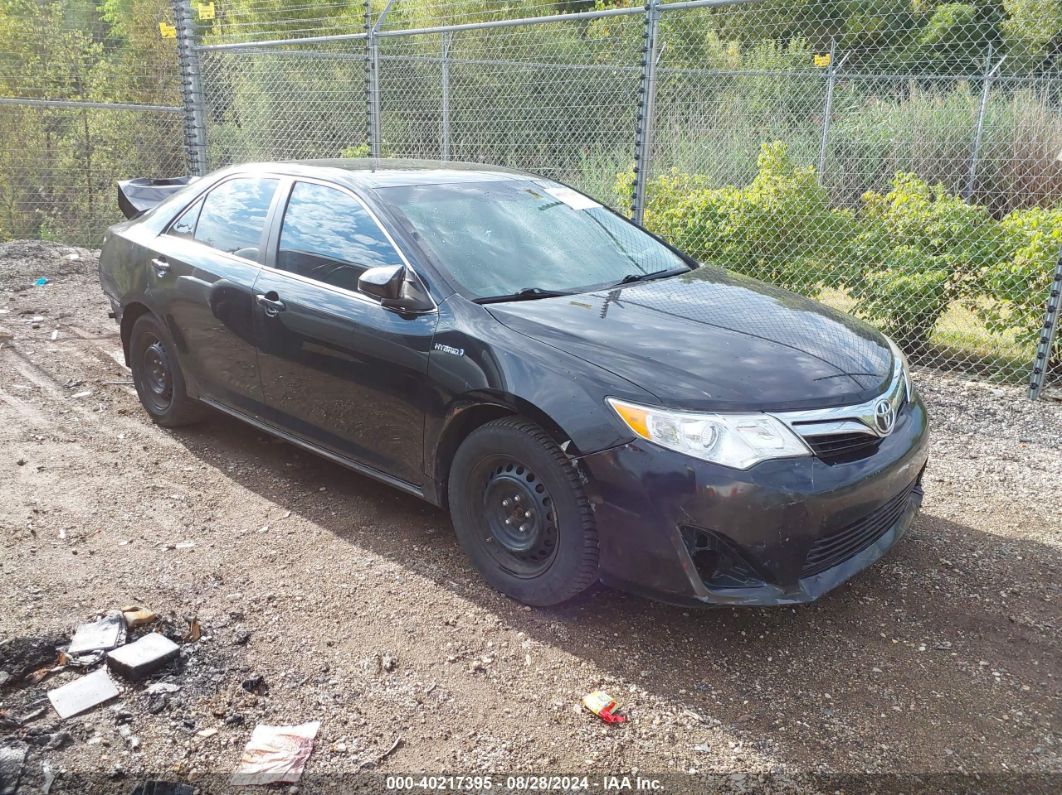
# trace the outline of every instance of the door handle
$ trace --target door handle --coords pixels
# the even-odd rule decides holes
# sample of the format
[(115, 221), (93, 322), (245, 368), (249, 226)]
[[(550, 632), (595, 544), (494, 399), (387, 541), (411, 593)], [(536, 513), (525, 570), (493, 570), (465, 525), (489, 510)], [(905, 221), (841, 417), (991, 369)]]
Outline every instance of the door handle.
[(272, 292), (256, 296), (256, 301), (263, 309), (266, 315), (270, 317), (274, 317), (279, 313), (285, 310), (286, 306), (284, 302), (279, 300), (275, 292)]
[(168, 262), (165, 258), (155, 257), (151, 261), (156, 271), (157, 275), (162, 276), (166, 274), (170, 270), (170, 266)]

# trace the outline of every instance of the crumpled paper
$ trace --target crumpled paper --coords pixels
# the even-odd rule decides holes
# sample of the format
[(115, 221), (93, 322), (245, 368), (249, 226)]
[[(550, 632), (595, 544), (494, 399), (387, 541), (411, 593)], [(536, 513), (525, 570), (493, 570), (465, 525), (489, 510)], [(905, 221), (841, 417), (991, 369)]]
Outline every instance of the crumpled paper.
[(277, 726), (259, 725), (255, 727), (242, 755), (240, 762), (229, 783), (235, 786), (265, 785), (279, 782), (297, 783), (313, 750), (314, 742), (320, 726), (320, 720), (294, 726)]

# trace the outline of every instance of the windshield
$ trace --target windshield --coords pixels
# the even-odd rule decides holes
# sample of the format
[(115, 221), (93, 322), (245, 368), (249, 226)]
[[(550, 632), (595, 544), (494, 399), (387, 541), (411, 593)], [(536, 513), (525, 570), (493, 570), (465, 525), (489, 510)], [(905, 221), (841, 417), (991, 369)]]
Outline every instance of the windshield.
[(573, 293), (653, 275), (689, 270), (689, 266), (677, 255), (648, 234), (578, 192), (545, 180), (507, 180), (383, 188), (378, 191), (390, 206), (400, 212), (419, 235), (419, 241), (474, 300), (516, 295), (524, 290), (524, 297), (537, 297), (557, 292)]

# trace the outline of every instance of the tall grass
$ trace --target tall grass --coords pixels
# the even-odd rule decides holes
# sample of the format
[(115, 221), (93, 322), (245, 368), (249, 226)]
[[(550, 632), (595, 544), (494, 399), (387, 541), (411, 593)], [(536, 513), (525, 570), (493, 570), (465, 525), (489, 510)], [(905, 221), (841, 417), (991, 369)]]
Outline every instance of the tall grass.
[[(942, 183), (952, 194), (967, 195), (981, 85), (966, 81), (851, 78), (837, 82), (822, 179), (835, 206), (856, 207), (866, 190), (884, 191), (897, 171), (913, 172), (931, 184)], [(677, 75), (661, 84), (653, 136), (652, 171), (657, 174), (672, 170), (697, 174), (706, 186), (745, 185), (755, 176), (757, 152), (764, 141), (785, 140), (793, 163), (817, 166), (822, 132), (825, 83), (823, 77), (805, 74), (744, 77), (728, 73), (714, 80), (690, 81)], [(1030, 206), (1053, 206), (1062, 198), (1062, 81), (1000, 80), (994, 83), (990, 92), (971, 201), (987, 206), (995, 217)], [(626, 206), (630, 198), (614, 196), (615, 164), (632, 163), (632, 147), (627, 140), (613, 145), (603, 141), (585, 151), (576, 182), (603, 201)], [(768, 79), (777, 85), (768, 93), (765, 84)]]

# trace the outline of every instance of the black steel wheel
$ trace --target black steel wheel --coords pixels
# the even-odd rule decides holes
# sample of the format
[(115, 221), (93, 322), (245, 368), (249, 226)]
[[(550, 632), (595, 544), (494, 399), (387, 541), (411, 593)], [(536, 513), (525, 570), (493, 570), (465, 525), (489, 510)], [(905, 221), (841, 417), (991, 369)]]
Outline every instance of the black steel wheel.
[(144, 399), (150, 403), (153, 413), (163, 413), (170, 407), (173, 397), (172, 374), (164, 346), (161, 340), (151, 332), (145, 332), (145, 345), (141, 359), (140, 368), (143, 375), (144, 391)]
[(486, 522), (486, 530), (483, 541), (499, 565), (515, 576), (528, 577), (538, 576), (548, 569), (556, 555), (558, 534), (557, 519), (551, 495), (540, 478), (527, 466), (509, 456), (500, 456), (496, 458), (486, 458), (476, 470), (487, 473), (483, 493), (482, 508)]
[(499, 590), (523, 602), (541, 606), (561, 603), (589, 587), (597, 578), (598, 546), (592, 512), (573, 465), (552, 439), (540, 427), (524, 419), (515, 417), (490, 422), (474, 431), (459, 448), (451, 468), (448, 489), (451, 513), (460, 543), (487, 580)]
[(137, 319), (130, 335), (129, 359), (135, 387), (143, 407), (155, 422), (166, 427), (176, 427), (197, 421), (203, 414), (201, 405), (189, 397), (185, 390), (185, 382), (172, 343), (162, 326), (154, 316), (146, 314)]

